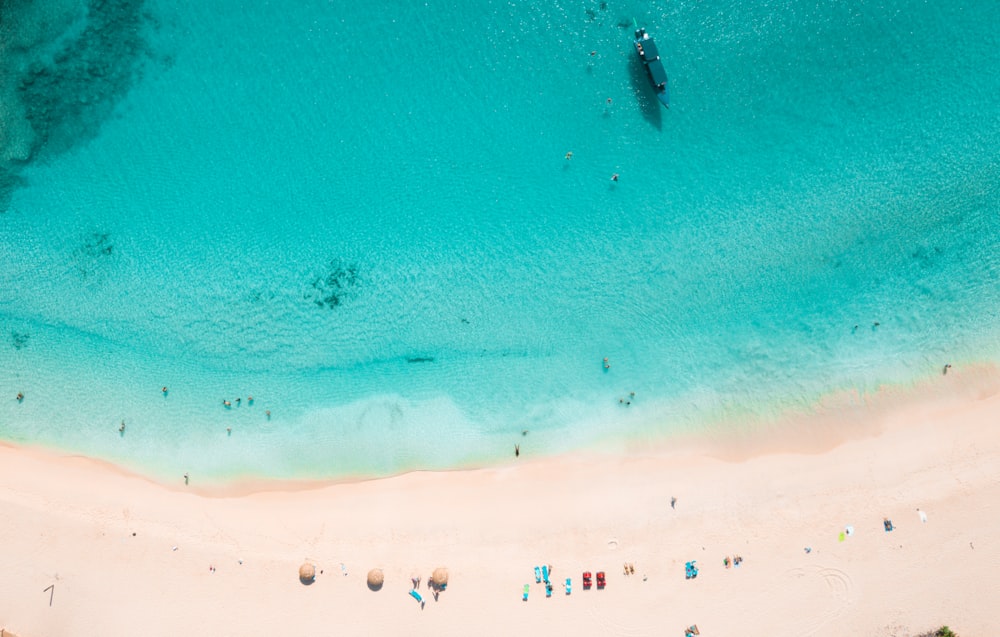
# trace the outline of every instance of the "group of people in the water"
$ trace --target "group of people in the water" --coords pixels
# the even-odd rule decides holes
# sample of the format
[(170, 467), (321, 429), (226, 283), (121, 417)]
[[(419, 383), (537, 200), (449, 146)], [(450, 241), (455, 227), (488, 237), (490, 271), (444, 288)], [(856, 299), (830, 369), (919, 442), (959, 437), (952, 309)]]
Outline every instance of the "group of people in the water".
[[(242, 401), (242, 397), (238, 397), (233, 401), (223, 398), (223, 406), (228, 409), (232, 407), (233, 402), (235, 402), (237, 407), (241, 405)], [(124, 437), (126, 429), (126, 422), (123, 418), (120, 422), (118, 430), (120, 436)], [(24, 393), (19, 391), (16, 395), (16, 401), (21, 404), (24, 400)], [(168, 396), (169, 391), (168, 387), (163, 386), (160, 391), (164, 397)], [(248, 396), (246, 401), (248, 405), (254, 405), (254, 400), (253, 396)], [(269, 409), (265, 411), (265, 416), (268, 421), (271, 419), (271, 412)], [(189, 483), (189, 474), (185, 472), (184, 477), (185, 484)], [(226, 427), (227, 435), (231, 435), (232, 431), (232, 427)], [(519, 448), (517, 452), (519, 455)]]
[[(227, 399), (223, 399), (222, 403), (224, 407), (228, 408), (232, 407), (233, 402)], [(248, 396), (247, 401), (247, 405), (254, 405), (254, 400), (253, 396)], [(241, 405), (242, 397), (237, 397), (234, 402), (238, 408)]]
[[(242, 403), (242, 397), (238, 397), (233, 401), (226, 399), (222, 400), (223, 406), (227, 409), (231, 409), (234, 402), (238, 408)], [(118, 429), (119, 434), (123, 437), (126, 430), (126, 423), (123, 418)], [(169, 387), (163, 386), (160, 391), (165, 398), (169, 393)], [(248, 405), (254, 405), (254, 399), (252, 395), (247, 397), (246, 401)], [(271, 412), (269, 409), (265, 411), (265, 417), (269, 422), (271, 418)], [(24, 395), (20, 391), (17, 395), (18, 402), (23, 401)], [(226, 427), (227, 435), (232, 435), (232, 427)], [(187, 474), (185, 474), (185, 481), (187, 484)]]
[(619, 397), (619, 404), (622, 404), (626, 406), (630, 406), (632, 401), (635, 397), (635, 392), (631, 391), (628, 397)]
[[(619, 397), (619, 403), (627, 406), (631, 405), (632, 400), (635, 398), (635, 392), (631, 390), (628, 397)], [(610, 369), (610, 362), (608, 357), (604, 357), (602, 365), (604, 370), (607, 371)]]

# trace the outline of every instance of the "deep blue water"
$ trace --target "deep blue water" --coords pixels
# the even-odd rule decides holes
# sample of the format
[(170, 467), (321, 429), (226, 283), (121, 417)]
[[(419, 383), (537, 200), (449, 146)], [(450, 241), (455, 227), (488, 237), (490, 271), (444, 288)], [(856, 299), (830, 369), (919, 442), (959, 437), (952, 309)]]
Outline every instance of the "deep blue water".
[[(530, 455), (662, 437), (683, 429), (751, 429), (790, 408), (808, 408), (832, 391), (870, 391), (939, 374), (943, 364), (995, 360), (1000, 354), (1000, 118), (997, 2), (704, 2), (691, 3), (389, 2), (343, 7), (336, 3), (63, 1), (4, 4), (0, 44), (4, 80), (0, 236), (0, 438), (92, 454), (158, 477), (330, 477), (479, 464), (507, 459), (515, 442)], [(633, 18), (656, 38), (671, 79), (671, 110), (657, 104), (631, 48)]]

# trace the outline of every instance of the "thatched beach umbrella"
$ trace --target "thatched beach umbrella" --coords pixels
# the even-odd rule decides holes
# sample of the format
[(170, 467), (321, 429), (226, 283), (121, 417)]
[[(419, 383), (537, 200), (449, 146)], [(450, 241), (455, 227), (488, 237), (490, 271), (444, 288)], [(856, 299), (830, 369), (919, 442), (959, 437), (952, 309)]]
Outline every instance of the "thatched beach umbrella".
[(369, 571), (367, 577), (367, 583), (369, 588), (374, 591), (380, 590), (384, 582), (384, 575), (381, 569), (376, 568)]
[(439, 589), (445, 588), (448, 582), (448, 570), (442, 566), (434, 570), (431, 577), (431, 583), (434, 588)]
[(299, 575), (300, 581), (304, 584), (311, 584), (315, 579), (315, 568), (313, 564), (306, 562), (299, 567)]

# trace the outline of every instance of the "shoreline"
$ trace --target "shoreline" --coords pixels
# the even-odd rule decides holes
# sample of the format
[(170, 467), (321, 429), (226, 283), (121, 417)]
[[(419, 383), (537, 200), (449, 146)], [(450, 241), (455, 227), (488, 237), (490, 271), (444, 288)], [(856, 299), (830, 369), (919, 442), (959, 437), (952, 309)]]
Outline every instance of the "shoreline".
[[(868, 417), (859, 421), (848, 396), (812, 424), (793, 414), (756, 440), (732, 440), (710, 434), (664, 444), (514, 461), (501, 466), (442, 472), (413, 472), (382, 479), (319, 483), (270, 483), (228, 493), (159, 483), (92, 459), (0, 444), (0, 557), (2, 561), (0, 626), (27, 637), (44, 637), (94, 632), (110, 635), (147, 634), (256, 634), (305, 630), (374, 634), (415, 628), (443, 635), (525, 632), (544, 622), (578, 634), (676, 634), (696, 623), (706, 635), (910, 635), (947, 624), (964, 637), (987, 635), (996, 626), (988, 599), (1000, 554), (999, 480), (1000, 435), (992, 425), (1000, 414), (1000, 373), (982, 366), (862, 403)], [(423, 610), (406, 595), (414, 572), (425, 577), (437, 566), (450, 567), (453, 581), (436, 602), (426, 593)], [(572, 577), (572, 595), (558, 589), (549, 600), (530, 575), (533, 564), (553, 564), (555, 584)], [(607, 571), (608, 589), (583, 591), (581, 571)], [(387, 582), (380, 592), (368, 591), (363, 578), (372, 567), (382, 567)], [(311, 587), (298, 583), (296, 569), (306, 559), (321, 573)], [(812, 431), (803, 442), (778, 435), (793, 423)], [(690, 559), (699, 560), (700, 577), (686, 582), (680, 569)], [(743, 556), (740, 568), (723, 568), (723, 556)], [(56, 584), (52, 608), (40, 590)], [(623, 576), (621, 563), (635, 563), (636, 575)], [(847, 524), (857, 531), (843, 542), (837, 539)], [(896, 530), (883, 532), (882, 517), (893, 519)], [(519, 598), (524, 584), (531, 585), (527, 604)], [(920, 523), (916, 508), (930, 517)]]
[[(738, 419), (713, 420), (704, 428), (657, 432), (653, 436), (598, 439), (584, 446), (567, 451), (544, 451), (536, 457), (525, 456), (445, 468), (410, 469), (382, 475), (364, 473), (331, 477), (280, 478), (249, 474), (233, 477), (204, 479), (193, 475), (191, 484), (184, 486), (182, 468), (178, 473), (176, 482), (164, 479), (155, 471), (145, 471), (71, 449), (54, 448), (41, 443), (21, 443), (0, 439), (0, 448), (52, 458), (64, 458), (93, 463), (99, 467), (173, 490), (180, 490), (208, 497), (238, 497), (260, 492), (314, 490), (329, 486), (391, 479), (410, 474), (463, 472), (498, 469), (517, 464), (554, 461), (566, 458), (625, 454), (697, 453), (732, 461), (738, 461), (775, 453), (822, 453), (856, 438), (878, 435), (884, 426), (881, 421), (901, 410), (910, 409), (914, 400), (922, 406), (936, 403), (937, 409), (1000, 392), (1000, 368), (990, 362), (966, 365), (946, 375), (925, 377), (904, 385), (895, 384), (882, 386), (873, 392), (837, 391), (824, 396), (810, 408), (792, 408), (768, 418), (750, 417), (751, 425), (734, 424)], [(523, 437), (511, 436), (511, 445), (523, 442)]]

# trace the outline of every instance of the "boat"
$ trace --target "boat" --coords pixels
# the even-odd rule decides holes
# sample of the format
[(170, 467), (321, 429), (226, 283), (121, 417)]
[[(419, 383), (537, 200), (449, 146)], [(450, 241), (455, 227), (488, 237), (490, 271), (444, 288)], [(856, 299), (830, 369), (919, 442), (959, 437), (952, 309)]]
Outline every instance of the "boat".
[(669, 101), (668, 78), (657, 48), (655, 43), (643, 27), (635, 30), (634, 46), (646, 70), (649, 79), (656, 93), (657, 98), (665, 107), (669, 108)]

